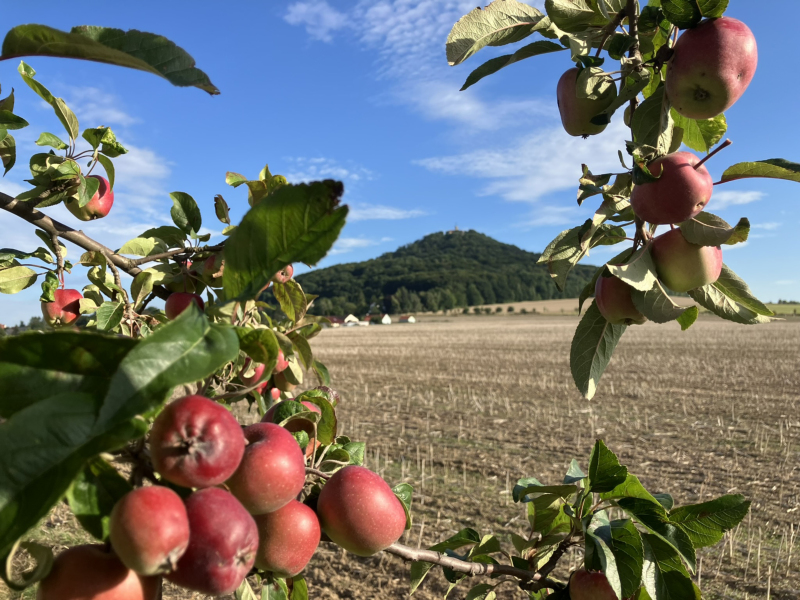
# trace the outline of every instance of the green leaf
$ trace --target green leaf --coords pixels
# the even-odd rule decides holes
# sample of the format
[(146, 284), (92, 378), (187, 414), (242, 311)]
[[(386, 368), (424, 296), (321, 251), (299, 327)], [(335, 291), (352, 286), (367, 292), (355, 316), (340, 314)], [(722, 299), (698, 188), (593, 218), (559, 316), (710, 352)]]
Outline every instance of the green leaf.
[(45, 132), (41, 134), (36, 142), (37, 145), (42, 146), (49, 146), (59, 150), (67, 149), (68, 145), (59, 138), (53, 134)]
[(449, 538), (430, 547), (429, 549), (439, 552), (443, 552), (446, 550), (456, 550), (465, 546), (471, 546), (480, 543), (481, 537), (479, 533), (473, 529), (469, 528), (465, 528)]
[(84, 59), (142, 70), (163, 77), (175, 86), (193, 86), (214, 95), (219, 93), (206, 74), (195, 67), (195, 62), (189, 54), (163, 36), (134, 30), (124, 31), (120, 29), (86, 26), (75, 27), (68, 33), (43, 25), (28, 24), (15, 27), (9, 31), (3, 42), (1, 60), (24, 56), (48, 56)]
[(272, 578), (271, 581), (269, 579), (264, 581), (261, 594), (261, 600), (289, 600), (289, 594), (286, 582), (280, 578)]
[(695, 548), (711, 546), (719, 542), (722, 538), (724, 533), (737, 526), (747, 514), (751, 503), (741, 495), (726, 495), (711, 501), (699, 504), (682, 506), (673, 510), (669, 514), (670, 521), (679, 524), (683, 530), (687, 533)]
[(84, 529), (97, 539), (103, 541), (107, 539), (109, 534), (109, 525), (111, 512), (116, 502), (133, 489), (129, 483), (119, 474), (115, 468), (99, 457), (96, 457), (90, 461), (73, 482), (67, 494), (67, 498), (70, 508)]
[(609, 521), (605, 511), (599, 511), (593, 515), (590, 523), (585, 529), (587, 542), (592, 541), (590, 552), (588, 542), (586, 557), (589, 561), (599, 560), (601, 569), (615, 594), (619, 598), (623, 598), (622, 585), (616, 558), (611, 548), (612, 537)]
[[(54, 560), (52, 548), (30, 541), (17, 541), (5, 557), (3, 569), (0, 573), (0, 577), (11, 590), (20, 592), (45, 578), (51, 570)], [(35, 562), (35, 566), (18, 575), (14, 573), (14, 561), (15, 555), (19, 549), (24, 550)]]
[(543, 536), (540, 545), (545, 541), (545, 536), (552, 534), (564, 533), (570, 530), (570, 519), (564, 511), (566, 504), (565, 500), (558, 494), (544, 494), (536, 497), (527, 504), (527, 517), (532, 531), (539, 533)]
[(717, 280), (713, 285), (729, 298), (757, 314), (767, 316), (772, 316), (775, 314), (753, 295), (746, 283), (733, 272), (730, 268), (723, 264), (721, 274)]
[(409, 595), (412, 595), (420, 586), (430, 571), (435, 565), (431, 563), (419, 561), (415, 561), (411, 563), (410, 570), (410, 582), (411, 586)]
[(174, 192), (169, 195), (173, 202), (173, 206), (170, 212), (173, 221), (177, 227), (187, 235), (197, 234), (202, 226), (202, 218), (200, 210), (194, 199), (188, 194), (181, 192)]
[[(758, 324), (772, 321), (770, 317), (756, 312), (738, 302), (736, 298), (743, 294), (737, 290), (737, 276), (731, 271), (724, 280), (720, 274), (722, 280), (693, 290), (689, 290), (688, 294), (700, 305), (723, 319), (742, 324)], [(732, 293), (735, 297), (729, 297), (728, 293)], [(723, 269), (727, 268), (723, 264)]]
[(723, 15), (728, 6), (729, 0), (696, 0), (701, 13), (706, 18), (719, 18)]
[(650, 247), (644, 247), (637, 251), (623, 264), (608, 264), (606, 265), (611, 274), (631, 286), (636, 290), (645, 291), (651, 290), (657, 281), (657, 275), (650, 251)]
[[(258, 598), (253, 591), (248, 581), (245, 577), (242, 582), (238, 588), (234, 592), (234, 596), (235, 600), (258, 600)], [(287, 598), (284, 594), (283, 599)]]
[(690, 119), (679, 114), (673, 109), (671, 109), (671, 115), (675, 125), (683, 130), (683, 137), (682, 142), (691, 149), (701, 152), (709, 152), (713, 146), (717, 144), (725, 134), (727, 130), (727, 123), (724, 113), (710, 119), (700, 120)]
[(528, 502), (532, 500), (531, 494), (552, 494), (562, 498), (567, 498), (577, 492), (577, 486), (573, 484), (569, 484), (550, 486), (544, 486), (536, 480), (531, 478), (533, 480), (524, 479), (519, 481), (512, 491), (512, 498), (514, 502)]
[(265, 373), (271, 373), (274, 369), (277, 363), (279, 348), (278, 342), (274, 332), (268, 328), (254, 328), (236, 327), (235, 330), (238, 337), (241, 350), (251, 357), (254, 362), (265, 364)]
[(214, 197), (214, 201), (215, 213), (219, 221), (225, 224), (230, 225), (229, 207), (222, 196), (218, 194)]
[(628, 476), (628, 472), (627, 467), (621, 465), (616, 455), (608, 449), (602, 440), (597, 440), (590, 456), (587, 490), (596, 493), (608, 492), (625, 482)]
[(784, 159), (769, 159), (763, 161), (738, 163), (726, 169), (723, 173), (720, 181), (725, 182), (745, 178), (751, 178), (756, 177), (782, 179), (791, 181), (800, 182), (800, 164), (791, 162)]
[(97, 310), (96, 314), (97, 328), (101, 331), (112, 331), (120, 324), (124, 315), (125, 307), (124, 303), (120, 302), (104, 302)]
[(697, 306), (684, 307), (675, 303), (659, 281), (655, 281), (654, 287), (647, 291), (631, 290), (631, 297), (635, 307), (649, 320), (658, 323), (665, 323), (676, 320), (680, 323), (682, 331), (688, 329), (696, 320), (699, 314)]
[(545, 7), (547, 14), (556, 26), (567, 33), (576, 33), (584, 31), (591, 26), (601, 26), (606, 25), (608, 21), (605, 17), (594, 10), (589, 0), (545, 0)]
[(656, 148), (660, 155), (667, 154), (672, 142), (674, 124), (670, 112), (670, 104), (665, 92), (664, 86), (660, 86), (634, 111), (631, 126), (634, 142)]
[(610, 360), (614, 350), (620, 338), (626, 329), (626, 325), (613, 325), (607, 322), (593, 302), (582, 318), (577, 328), (572, 341), (570, 356), (570, 366), (574, 381), (581, 392), (587, 399), (591, 399), (595, 393), (601, 377)]
[(695, 594), (695, 590), (688, 573), (681, 562), (679, 556), (672, 547), (654, 535), (648, 534), (642, 534), (644, 557), (642, 580), (645, 588), (650, 597), (654, 600), (701, 600)]
[(551, 21), (536, 8), (516, 0), (504, 0), (491, 2), (485, 9), (476, 8), (462, 18), (453, 26), (446, 40), (446, 54), (449, 65), (453, 66), (461, 63), (483, 47), (490, 46), (499, 46), (520, 41), (538, 30), (547, 29)]
[(410, 512), (411, 502), (412, 504), (413, 487), (407, 483), (400, 483), (391, 489), (403, 506), (406, 517), (406, 524), (405, 529), (410, 530), (412, 526), (412, 516)]
[(616, 98), (606, 109), (591, 119), (591, 123), (604, 124), (609, 123), (612, 115), (621, 107), (637, 96), (647, 86), (651, 79), (652, 74), (648, 69), (644, 69), (640, 72), (634, 72), (626, 76), (623, 80)]
[(115, 135), (111, 129), (107, 127), (100, 127), (85, 130), (82, 135), (85, 140), (89, 142), (93, 149), (97, 149), (100, 145), (100, 151), (110, 157), (116, 157), (125, 154), (129, 151), (118, 142)]
[(581, 469), (577, 460), (573, 458), (563, 481), (564, 484), (570, 484), (579, 482), (586, 478), (586, 476)]
[(98, 154), (97, 159), (103, 167), (106, 172), (107, 178), (109, 182), (109, 188), (113, 190), (115, 179), (115, 169), (113, 163), (110, 158), (102, 154)]
[(7, 174), (14, 165), (16, 161), (16, 145), (15, 140), (12, 135), (7, 135), (4, 139), (0, 140), (0, 159), (4, 167), (4, 174)]
[(241, 300), (255, 298), (277, 272), (290, 263), (299, 262), (313, 265), (326, 255), (341, 231), (348, 210), (346, 206), (338, 207), (343, 188), (341, 183), (327, 180), (322, 182), (284, 186), (271, 195), (269, 202), (258, 203), (246, 214), (241, 223), (226, 242), (224, 250), (225, 267), (223, 281), (227, 298)]
[(289, 320), (297, 323), (302, 319), (306, 312), (308, 304), (304, 293), (299, 283), (292, 279), (282, 283), (276, 280), (273, 285), (273, 294), (278, 301), (282, 310)]
[(12, 111), (14, 110), (15, 100), (14, 91), (13, 87), (11, 93), (5, 98), (0, 100), (0, 110), (5, 110)]
[(29, 124), (26, 120), (14, 114), (9, 110), (0, 110), (0, 128), (7, 130), (17, 130), (28, 126)]
[(125, 254), (145, 257), (154, 254), (158, 254), (167, 251), (168, 247), (164, 241), (154, 237), (144, 238), (140, 237), (128, 241), (116, 252), (119, 254)]
[(655, 504), (659, 504), (658, 500), (645, 489), (637, 477), (629, 473), (624, 481), (612, 489), (600, 494), (602, 500), (622, 498), (637, 498), (649, 501)]
[[(100, 181), (95, 178), (87, 178), (80, 174), (80, 184), (74, 196), (77, 197), (78, 207), (85, 207), (92, 199), (99, 189)], [(38, 206), (42, 206), (41, 202)]]
[(668, 511), (672, 509), (674, 505), (674, 498), (670, 494), (664, 493), (657, 493), (652, 496)]
[(611, 538), (610, 543), (610, 549), (614, 556), (621, 586), (622, 597), (627, 598), (633, 595), (640, 586), (643, 568), (644, 552), (642, 539), (640, 534), (631, 520), (625, 519), (623, 520), (615, 520), (610, 523)]
[(685, 531), (677, 524), (671, 521), (663, 507), (659, 504), (655, 504), (648, 500), (636, 498), (622, 498), (617, 500), (617, 505), (630, 516), (675, 549), (694, 572), (696, 564), (696, 556), (694, 547), (691, 540)]
[(565, 48), (559, 44), (548, 41), (537, 41), (523, 47), (512, 54), (500, 56), (489, 60), (479, 67), (470, 73), (460, 91), (464, 91), (485, 77), (521, 60), (540, 55), (564, 50)]
[[(63, 99), (54, 97), (45, 86), (34, 79), (36, 71), (22, 61), (18, 67), (18, 71), (25, 82), (32, 89), (46, 102), (52, 106), (56, 115), (69, 135), (71, 139), (77, 139), (79, 131), (79, 127), (77, 118), (74, 114), (66, 105)], [(10, 31), (7, 35), (3, 46), (4, 50), (0, 60), (12, 57), (6, 56), (5, 49), (5, 43), (17, 28)], [(20, 26), (23, 27), (37, 27), (35, 26)]]
[(9, 268), (0, 269), (0, 293), (7, 294), (15, 294), (29, 287), (34, 284), (37, 278), (37, 273), (28, 267), (20, 266), (14, 266)]
[(741, 218), (734, 228), (725, 221), (716, 215), (703, 211), (691, 219), (679, 224), (681, 231), (686, 240), (693, 244), (705, 246), (733, 245), (748, 240), (750, 225), (748, 218)]
[[(694, 27), (699, 23), (703, 16), (697, 3), (697, 0), (662, 0), (661, 5), (662, 10), (667, 19), (676, 26), (681, 29), (688, 29)], [(653, 600), (661, 600), (657, 598)]]
[(320, 361), (315, 359), (312, 364), (312, 367), (316, 375), (320, 385), (329, 386), (331, 382), (331, 378), (328, 370), (326, 366)]
[(168, 248), (184, 247), (184, 242), (186, 239), (186, 234), (179, 228), (171, 226), (163, 226), (155, 228), (148, 229), (139, 236), (141, 238), (155, 238), (163, 240), (167, 244)]
[(496, 596), (495, 592), (492, 590), (497, 586), (486, 583), (482, 583), (472, 587), (466, 595), (464, 600), (495, 600)]

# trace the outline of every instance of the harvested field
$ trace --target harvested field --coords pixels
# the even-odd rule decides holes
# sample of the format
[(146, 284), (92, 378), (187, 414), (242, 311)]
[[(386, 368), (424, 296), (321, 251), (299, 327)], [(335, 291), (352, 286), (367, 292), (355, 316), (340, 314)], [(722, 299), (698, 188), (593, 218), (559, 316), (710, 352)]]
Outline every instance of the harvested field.
[[(509, 549), (508, 533), (525, 529), (524, 512), (510, 500), (509, 491), (518, 477), (534, 476), (544, 483), (560, 483), (570, 459), (576, 456), (585, 468), (593, 441), (600, 436), (650, 491), (672, 493), (678, 504), (704, 501), (725, 493), (741, 493), (753, 501), (752, 515), (715, 547), (701, 550), (699, 579), (706, 598), (800, 598), (800, 368), (800, 319), (753, 327), (738, 326), (705, 316), (684, 333), (675, 325), (634, 327), (626, 331), (594, 401), (583, 401), (573, 385), (568, 367), (569, 345), (577, 318), (527, 315), (508, 319), (481, 317), (428, 320), (418, 324), (327, 330), (314, 340), (319, 358), (328, 366), (342, 399), (339, 411), (340, 432), (368, 443), (367, 466), (380, 472), (392, 485), (404, 480), (414, 485), (414, 526), (403, 541), (412, 546), (426, 547), (465, 527), (497, 533)], [(393, 557), (355, 558), (324, 543), (306, 572), (312, 599), (404, 598), (408, 595), (408, 566)], [(67, 511), (59, 507), (38, 529), (35, 536), (53, 544), (75, 543), (77, 527)], [(414, 598), (441, 598), (448, 584), (435, 570)], [(567, 557), (557, 575), (564, 577), (581, 559), (577, 553)], [(500, 598), (526, 598), (509, 583), (497, 590)], [(201, 598), (165, 587), (164, 599)], [(463, 583), (450, 597), (463, 598), (468, 587)]]

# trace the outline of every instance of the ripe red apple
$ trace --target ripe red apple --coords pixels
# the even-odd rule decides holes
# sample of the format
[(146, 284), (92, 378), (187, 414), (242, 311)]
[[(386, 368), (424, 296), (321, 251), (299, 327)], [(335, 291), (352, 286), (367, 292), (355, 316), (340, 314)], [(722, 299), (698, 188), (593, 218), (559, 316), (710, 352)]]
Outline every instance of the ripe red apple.
[(305, 461), (303, 453), (294, 437), (286, 429), (271, 423), (257, 423), (243, 429), (248, 443), (239, 467), (226, 483), (231, 492), (251, 514), (261, 514), (274, 511), (285, 505), (299, 494), (305, 484)]
[(321, 532), (318, 518), (312, 509), (295, 499), (276, 511), (260, 515), (254, 517), (258, 528), (259, 538), (259, 545), (254, 565), (260, 569), (273, 572), (276, 576), (285, 578), (295, 576), (303, 570), (313, 555), (320, 542)]
[(81, 545), (70, 548), (58, 555), (49, 574), (40, 582), (36, 596), (37, 600), (156, 600), (160, 592), (159, 577), (142, 577), (126, 567), (114, 553), (107, 550), (102, 545)]
[(196, 304), (200, 311), (204, 311), (204, 303), (201, 296), (192, 293), (184, 292), (173, 292), (167, 299), (165, 305), (165, 312), (168, 319), (173, 320), (185, 310), (192, 303)]
[(659, 278), (669, 289), (678, 292), (685, 292), (715, 282), (720, 275), (722, 267), (722, 252), (720, 246), (701, 246), (692, 244), (686, 240), (680, 229), (676, 228), (665, 233), (655, 238), (652, 243), (651, 252)]
[(370, 556), (389, 546), (398, 540), (404, 532), (406, 521), (404, 508), (387, 483), (377, 474), (363, 467), (357, 466), (346, 466), (331, 477), (325, 484), (318, 498), (317, 511), (321, 526), (330, 539), (343, 548), (359, 556)]
[(592, 572), (581, 569), (574, 572), (569, 581), (569, 596), (571, 600), (617, 600), (616, 594), (609, 583), (605, 575), (601, 572)]
[(75, 322), (80, 316), (80, 310), (79, 303), (83, 296), (79, 291), (72, 289), (57, 289), (54, 293), (54, 302), (41, 302), (41, 307), (44, 320), (47, 324), (53, 327), (59, 327), (69, 325)]
[(253, 376), (247, 377), (244, 375), (249, 369), (252, 363), (251, 358), (246, 359), (239, 377), (245, 386), (249, 387), (260, 381), (264, 377), (265, 365), (260, 363), (255, 366)]
[(277, 401), (280, 398), (281, 392), (278, 388), (273, 387), (270, 391), (270, 394), (273, 401)]
[(114, 193), (106, 179), (97, 175), (90, 175), (85, 178), (93, 178), (99, 180), (100, 183), (98, 189), (87, 204), (80, 208), (77, 198), (72, 197), (66, 200), (65, 204), (68, 210), (76, 217), (82, 221), (88, 221), (105, 217), (110, 211), (112, 207), (114, 199)]
[(678, 113), (690, 119), (707, 119), (715, 117), (726, 110), (738, 100), (747, 88), (755, 73), (758, 59), (756, 41), (750, 29), (742, 22), (729, 16), (705, 21), (696, 27), (685, 31), (678, 40), (674, 48), (674, 53), (668, 65), (666, 88), (667, 97)]
[(112, 546), (122, 562), (129, 568), (143, 575), (153, 575), (166, 573), (175, 569), (178, 560), (183, 554), (189, 542), (189, 524), (185, 506), (179, 495), (165, 486), (150, 486), (136, 489), (127, 494), (117, 502), (112, 511), (110, 519), (110, 539)]
[(289, 365), (288, 360), (286, 360), (282, 350), (279, 350), (277, 362), (273, 372), (276, 373), (280, 373), (286, 369)]
[(609, 323), (630, 325), (635, 324), (643, 324), (647, 319), (635, 306), (631, 297), (632, 287), (615, 276), (607, 277), (602, 276), (597, 279), (595, 290), (595, 302), (600, 312)]
[(165, 576), (172, 582), (188, 589), (210, 595), (231, 594), (239, 587), (253, 565), (258, 547), (258, 532), (254, 519), (229, 492), (219, 488), (207, 488), (194, 493), (185, 501), (190, 527), (190, 542), (175, 571)]
[(209, 487), (222, 483), (232, 475), (239, 465), (245, 450), (245, 439), (241, 427), (234, 416), (223, 406), (205, 397), (195, 395), (183, 397), (167, 405), (154, 421), (150, 436), (151, 457), (155, 470), (170, 482), (186, 487)]
[(274, 275), (273, 279), (281, 283), (285, 283), (292, 278), (293, 274), (293, 266), (290, 264)]
[(558, 81), (557, 90), (557, 102), (563, 126), (567, 133), (573, 136), (586, 136), (601, 133), (608, 125), (597, 125), (590, 122), (592, 118), (610, 106), (617, 96), (616, 86), (612, 85), (604, 95), (597, 99), (579, 98), (577, 95), (576, 86), (579, 69), (575, 67), (566, 71)]
[(647, 166), (654, 176), (661, 176), (658, 180), (634, 186), (631, 198), (632, 207), (637, 216), (651, 224), (675, 224), (691, 219), (704, 209), (711, 197), (713, 188), (713, 181), (704, 164), (694, 168), (699, 161), (698, 157), (689, 152), (676, 152), (657, 159)]

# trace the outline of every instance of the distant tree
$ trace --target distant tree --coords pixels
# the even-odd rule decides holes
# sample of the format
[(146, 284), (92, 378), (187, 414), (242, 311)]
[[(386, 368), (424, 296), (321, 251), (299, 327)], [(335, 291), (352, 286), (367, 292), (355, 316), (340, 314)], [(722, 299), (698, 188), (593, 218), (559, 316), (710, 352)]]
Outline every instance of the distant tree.
[(479, 305), (484, 303), (484, 298), (478, 288), (474, 283), (470, 283), (467, 288), (466, 292), (467, 298), (467, 304), (471, 306)]
[(507, 311), (510, 313), (515, 311), (514, 306), (508, 306)]
[(502, 307), (498, 306), (495, 308), (495, 312), (498, 313), (502, 312)]
[(477, 316), (477, 314), (481, 314), (482, 310), (481, 307), (476, 307), (478, 306), (474, 307), (473, 306), (473, 311)]

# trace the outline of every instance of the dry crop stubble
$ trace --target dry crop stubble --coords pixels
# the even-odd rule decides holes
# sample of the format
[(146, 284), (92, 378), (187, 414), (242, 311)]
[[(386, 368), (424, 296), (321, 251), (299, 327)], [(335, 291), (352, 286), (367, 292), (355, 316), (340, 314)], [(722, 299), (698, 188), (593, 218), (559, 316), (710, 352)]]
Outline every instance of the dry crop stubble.
[[(471, 317), (404, 325), (326, 330), (315, 341), (315, 350), (329, 369), (343, 399), (338, 412), (342, 433), (368, 442), (367, 465), (394, 485), (402, 479), (414, 485), (414, 525), (401, 541), (412, 546), (428, 546), (467, 526), (508, 540), (508, 532), (525, 529), (524, 511), (512, 502), (508, 492), (518, 477), (534, 476), (543, 482), (558, 482), (573, 455), (585, 461), (595, 437), (602, 437), (649, 489), (674, 494), (677, 503), (703, 501), (724, 493), (741, 493), (753, 500), (753, 526), (748, 518), (717, 546), (699, 551), (704, 598), (767, 598), (796, 598), (800, 583), (800, 409), (800, 319), (743, 328), (704, 316), (686, 333), (673, 326), (630, 327), (622, 339), (596, 399), (587, 403), (575, 390), (567, 365), (575, 318), (517, 316), (513, 318)], [(408, 567), (392, 556), (357, 558), (324, 543), (305, 572), (313, 598), (368, 599), (379, 593), (388, 598), (408, 597)], [(70, 514), (57, 510), (39, 530), (40, 540), (61, 544), (78, 531)], [(434, 574), (414, 596), (423, 599), (441, 598), (448, 586), (440, 574)], [(191, 599), (191, 595), (165, 585), (164, 600)], [(526, 598), (509, 583), (498, 589), (502, 598)], [(579, 566), (579, 554), (569, 556), (564, 567)], [(450, 594), (460, 599), (468, 587)], [(243, 421), (258, 420), (252, 412)]]

